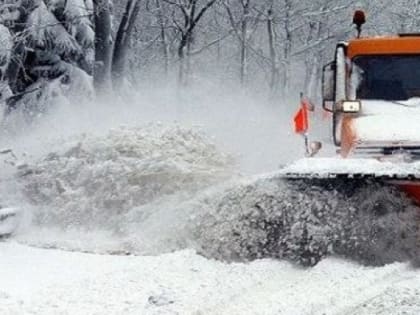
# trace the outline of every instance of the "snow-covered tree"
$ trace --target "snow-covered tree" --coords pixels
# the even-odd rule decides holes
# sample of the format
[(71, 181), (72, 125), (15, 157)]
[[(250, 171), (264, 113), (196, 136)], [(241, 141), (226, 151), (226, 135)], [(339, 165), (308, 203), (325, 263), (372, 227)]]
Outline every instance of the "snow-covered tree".
[(113, 51), (112, 68), (112, 76), (114, 84), (120, 84), (126, 73), (125, 69), (126, 63), (126, 59), (128, 55), (129, 44), (129, 40), (133, 31), (135, 25), (135, 21), (139, 13), (140, 9), (140, 0), (128, 0), (119, 25), (118, 29), (116, 33), (116, 37)]
[(81, 95), (89, 95), (91, 91), (90, 75), (92, 74), (94, 57), (93, 50), (95, 36), (91, 19), (92, 3), (88, 0), (5, 0), (0, 3), (0, 23), (4, 26), (0, 30), (3, 34), (9, 33), (10, 45), (9, 57), (4, 59), (7, 64), (3, 79), (10, 89), (12, 95), (7, 98), (8, 111), (18, 107), (25, 109), (30, 114), (36, 114), (42, 111), (60, 98), (60, 101), (74, 94)]

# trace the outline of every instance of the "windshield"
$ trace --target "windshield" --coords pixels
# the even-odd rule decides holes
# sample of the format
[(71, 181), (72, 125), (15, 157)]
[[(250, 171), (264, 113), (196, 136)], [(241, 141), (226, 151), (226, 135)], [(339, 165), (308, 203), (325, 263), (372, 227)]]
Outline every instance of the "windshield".
[(406, 100), (410, 98), (420, 96), (420, 55), (388, 56), (359, 56), (354, 58), (351, 78), (352, 84), (355, 88), (356, 99), (398, 100)]

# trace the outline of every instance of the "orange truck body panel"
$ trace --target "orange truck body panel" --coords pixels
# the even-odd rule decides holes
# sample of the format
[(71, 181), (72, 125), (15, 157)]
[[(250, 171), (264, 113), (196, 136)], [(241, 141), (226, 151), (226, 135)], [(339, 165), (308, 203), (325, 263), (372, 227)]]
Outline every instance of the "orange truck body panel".
[(400, 189), (405, 192), (405, 194), (413, 200), (416, 204), (420, 206), (420, 182), (416, 181), (412, 181), (414, 182), (407, 182), (397, 183), (397, 187), (398, 185)]
[(377, 37), (363, 38), (350, 40), (348, 44), (347, 56), (351, 59), (357, 56), (362, 55), (393, 55), (416, 54), (420, 54), (420, 35), (418, 36), (399, 36)]
[(341, 156), (345, 158), (349, 156), (349, 155), (356, 145), (357, 143), (357, 136), (353, 126), (353, 118), (349, 115), (345, 115), (342, 119), (341, 132), (341, 148), (340, 152)]

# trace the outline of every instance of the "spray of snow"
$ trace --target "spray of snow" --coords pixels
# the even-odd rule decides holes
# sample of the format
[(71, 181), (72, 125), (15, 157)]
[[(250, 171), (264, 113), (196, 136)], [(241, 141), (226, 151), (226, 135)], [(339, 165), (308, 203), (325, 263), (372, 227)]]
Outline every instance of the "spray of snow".
[[(34, 245), (92, 252), (150, 254), (193, 248), (206, 256), (227, 260), (246, 260), (264, 257), (285, 258), (305, 264), (313, 264), (326, 255), (337, 253), (371, 263), (382, 263), (410, 258), (414, 240), (415, 207), (391, 188), (374, 185), (337, 189), (310, 182), (284, 182), (278, 174), (252, 177), (237, 172), (254, 173), (263, 170), (275, 170), (277, 165), (290, 159), (291, 155), (281, 156), (281, 145), (273, 149), (269, 142), (276, 140), (276, 130), (281, 144), (290, 141), (289, 131), (277, 126), (277, 119), (271, 116), (277, 111), (264, 106), (259, 108), (240, 98), (229, 99), (224, 97), (225, 104), (216, 94), (212, 100), (196, 95), (183, 95), (181, 103), (171, 107), (169, 95), (156, 96), (151, 94), (124, 107), (104, 104), (99, 112), (96, 107), (62, 106), (31, 125), (33, 132), (28, 132), (28, 126), (16, 132), (6, 127), (2, 146), (11, 147), (17, 156), (17, 175), (11, 171), (12, 166), (2, 168), (10, 174), (1, 179), (2, 197), (8, 205), (16, 205), (25, 210), (26, 224), (15, 236), (17, 240)], [(239, 162), (239, 168), (233, 161), (232, 156), (219, 152), (229, 147)], [(145, 125), (141, 122), (158, 120), (163, 122)], [(378, 211), (382, 213), (380, 221), (374, 216)], [(217, 135), (213, 140), (204, 133)], [(268, 158), (271, 153), (271, 159), (278, 158), (275, 164)], [(179, 118), (177, 123), (173, 124), (173, 117)]]
[(415, 257), (418, 213), (418, 208), (414, 205), (397, 190), (379, 183), (360, 180), (349, 181), (337, 179), (325, 181), (321, 179), (295, 180), (284, 181), (281, 172), (254, 179), (239, 185), (233, 185), (217, 198), (207, 198), (209, 206), (200, 220), (198, 237), (204, 247), (202, 251), (205, 255), (231, 260), (244, 260), (268, 257), (288, 259), (306, 265), (314, 264), (327, 255), (338, 254), (369, 264), (383, 264), (398, 260), (405, 260)]
[(178, 89), (165, 85), (165, 82), (156, 82), (156, 85), (134, 88), (122, 98), (115, 98), (99, 104), (78, 102), (70, 104), (66, 102), (58, 102), (45, 113), (30, 117), (31, 121), (27, 122), (21, 113), (17, 111), (10, 115), (1, 127), (0, 147), (12, 147), (17, 153), (40, 157), (47, 154), (52, 142), (64, 140), (76, 134), (84, 133), (97, 136), (104, 135), (111, 129), (121, 126), (134, 127), (152, 122), (160, 122), (164, 124), (178, 124), (187, 128), (199, 127), (208, 134), (221, 150), (235, 155), (241, 170), (247, 173), (258, 173), (271, 171), (280, 165), (293, 161), (296, 157), (303, 154), (303, 140), (293, 134), (291, 119), (298, 105), (298, 100), (280, 100), (269, 103), (264, 96), (250, 95), (232, 86), (220, 87), (205, 81), (198, 81), (187, 91)]
[[(175, 223), (176, 215), (166, 211), (165, 204), (175, 205), (185, 200), (191, 199), (201, 190), (232, 177), (233, 171), (233, 163), (232, 158), (217, 151), (214, 145), (201, 132), (174, 126), (150, 125), (142, 128), (120, 128), (110, 131), (105, 137), (92, 137), (85, 135), (60, 144), (59, 151), (50, 153), (39, 161), (20, 168), (18, 175), (24, 188), (24, 193), (30, 203), (34, 226), (41, 227), (44, 232), (50, 228), (68, 232), (65, 238), (70, 239), (77, 233), (84, 233), (78, 237), (87, 239), (90, 231), (97, 231), (109, 234), (109, 243), (116, 239), (120, 243), (141, 235), (145, 238), (151, 223), (150, 216), (154, 216), (157, 225), (147, 239), (169, 238), (171, 228)], [(136, 246), (137, 251), (154, 246), (150, 243), (141, 238)], [(118, 244), (120, 250), (133, 250)], [(93, 249), (97, 242), (88, 246)], [(35, 240), (35, 235), (31, 235), (29, 239)], [(49, 235), (48, 239), (58, 239)]]
[[(233, 177), (237, 177), (236, 172), (253, 173), (275, 169), (280, 164), (293, 159), (293, 154), (300, 151), (290, 138), (289, 119), (294, 108), (286, 108), (284, 104), (270, 105), (262, 98), (231, 92), (230, 88), (205, 89), (198, 87), (189, 92), (161, 87), (155, 89), (151, 87), (129, 95), (124, 99), (112, 99), (103, 104), (85, 103), (59, 103), (47, 112), (30, 118), (29, 124), (21, 111), (13, 112), (2, 125), (1, 148), (11, 148), (17, 158), (7, 157), (8, 164), (2, 164), (1, 193), (2, 204), (25, 208), (25, 223), (17, 238), (35, 245), (54, 246), (83, 251), (157, 253), (188, 247), (190, 241), (187, 216), (198, 211), (188, 206), (178, 206), (189, 200), (194, 200), (200, 192)], [(217, 151), (216, 147), (232, 154), (238, 163), (234, 165), (232, 157)], [(283, 145), (291, 149), (287, 155), (281, 153)], [(18, 167), (19, 181), (14, 178), (14, 168)], [(215, 136), (210, 138), (203, 133)]]
[(200, 132), (176, 126), (150, 125), (142, 128), (121, 128), (112, 130), (104, 137), (81, 136), (60, 144), (58, 151), (53, 151), (41, 159), (19, 168), (18, 176), (33, 219), (30, 227), (16, 237), (21, 241), (39, 246), (108, 253), (160, 254), (164, 252), (193, 248), (208, 257), (231, 261), (272, 257), (287, 259), (306, 265), (313, 265), (329, 254), (340, 254), (366, 263), (382, 264), (398, 260), (405, 260), (415, 256), (417, 208), (396, 190), (376, 183), (355, 182), (351, 184), (347, 182), (286, 181), (281, 176), (282, 172), (251, 178), (240, 176), (234, 172), (234, 164), (230, 156), (220, 153), (207, 137)]

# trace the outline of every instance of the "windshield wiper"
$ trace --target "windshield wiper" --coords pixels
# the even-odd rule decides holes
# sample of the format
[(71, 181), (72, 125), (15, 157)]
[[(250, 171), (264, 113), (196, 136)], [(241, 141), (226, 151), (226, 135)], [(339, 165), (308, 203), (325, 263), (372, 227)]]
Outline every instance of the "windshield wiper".
[(390, 102), (394, 104), (395, 104), (406, 107), (417, 107), (415, 106), (406, 104), (396, 101), (388, 101)]
[(420, 105), (420, 98), (418, 97), (412, 97), (407, 100), (403, 102), (409, 102), (409, 101), (414, 99), (418, 99), (419, 102), (418, 102), (414, 104), (410, 104), (404, 103), (401, 101), (388, 101), (394, 104), (406, 107), (419, 107)]

